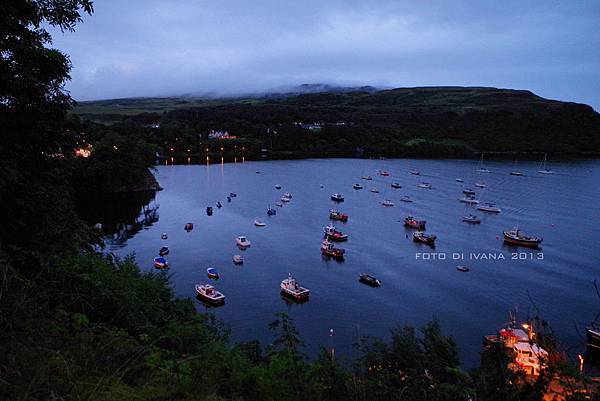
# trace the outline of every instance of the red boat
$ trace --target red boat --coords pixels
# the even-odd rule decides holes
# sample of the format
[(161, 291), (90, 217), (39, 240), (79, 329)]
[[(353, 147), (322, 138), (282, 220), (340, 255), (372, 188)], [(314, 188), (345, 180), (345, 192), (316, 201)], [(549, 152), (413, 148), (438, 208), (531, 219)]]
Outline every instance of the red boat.
[(192, 231), (194, 227), (193, 223), (186, 223), (184, 227), (184, 229), (188, 232)]
[(503, 232), (505, 242), (516, 245), (519, 245), (532, 248), (537, 248), (543, 240), (542, 238), (538, 237), (524, 235), (518, 228), (514, 228), (511, 230)]
[(330, 212), (330, 219), (335, 220), (339, 220), (344, 222), (348, 221), (348, 215), (338, 211), (334, 209), (331, 209)]
[(404, 225), (407, 227), (417, 229), (425, 229), (426, 220), (417, 220), (413, 217), (411, 216), (407, 216), (404, 221)]
[(345, 250), (340, 248), (335, 248), (332, 243), (327, 240), (323, 240), (321, 247), (321, 250), (322, 254), (328, 256), (341, 260), (344, 258)]
[(347, 241), (348, 237), (347, 235), (335, 229), (335, 227), (330, 223), (329, 225), (323, 228), (323, 230), (325, 234), (326, 239), (338, 242)]
[(381, 171), (380, 174), (382, 176), (389, 176), (390, 174), (389, 172), (385, 171)]

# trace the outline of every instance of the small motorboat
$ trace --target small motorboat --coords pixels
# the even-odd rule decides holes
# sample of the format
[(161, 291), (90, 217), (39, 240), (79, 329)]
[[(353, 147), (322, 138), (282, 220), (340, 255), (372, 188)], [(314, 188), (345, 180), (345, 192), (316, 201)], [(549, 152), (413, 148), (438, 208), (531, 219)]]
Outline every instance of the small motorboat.
[(476, 171), (480, 173), (490, 173), (490, 170), (486, 168), (478, 168)]
[(485, 183), (481, 182), (477, 182), (476, 184), (475, 182), (475, 186), (481, 188), (485, 188), (487, 185)]
[(321, 245), (321, 253), (324, 255), (329, 256), (335, 259), (341, 260), (344, 259), (345, 250), (340, 248), (336, 248), (332, 243), (327, 240), (324, 240)]
[(237, 194), (232, 192), (228, 195), (232, 198), (238, 197), (237, 196)]
[(363, 186), (357, 183), (355, 183), (354, 185), (353, 183), (353, 188), (358, 190), (359, 189), (363, 189)]
[(308, 299), (310, 291), (306, 288), (299, 285), (296, 279), (292, 277), (291, 272), (286, 279), (282, 280), (280, 286), (282, 294), (287, 296), (297, 301), (303, 301)]
[(511, 171), (510, 174), (512, 176), (523, 176), (523, 173), (521, 172), (515, 171)]
[(404, 220), (404, 225), (407, 227), (421, 230), (425, 229), (426, 221), (424, 220), (418, 220), (411, 216), (407, 216)]
[(362, 179), (365, 180), (372, 180), (372, 177), (367, 175), (368, 176), (362, 176)]
[(411, 173), (413, 175), (420, 175), (420, 172), (415, 170), (412, 170)]
[(520, 229), (516, 228), (503, 232), (504, 238), (504, 242), (512, 244), (517, 245), (533, 248), (537, 248), (543, 240), (541, 237), (528, 236), (521, 233)]
[(381, 285), (381, 281), (376, 278), (370, 275), (366, 274), (361, 274), (359, 277), (359, 281), (367, 285), (374, 287), (380, 287)]
[(501, 212), (501, 209), (491, 203), (485, 203), (477, 206), (477, 209), (483, 211), (493, 213), (497, 213)]
[(281, 201), (286, 203), (291, 201), (291, 198), (290, 198), (286, 196), (282, 196), (280, 199)]
[(457, 177), (456, 182), (462, 183), (465, 181), (463, 179), (459, 178), (458, 179)]
[(462, 221), (473, 224), (480, 224), (481, 222), (481, 221), (477, 216), (472, 214), (467, 214), (469, 215), (462, 216)]
[(217, 201), (216, 206), (217, 208), (221, 208), (222, 206), (223, 205), (219, 202), (221, 201)]
[(409, 197), (411, 196), (406, 195), (401, 198), (400, 197), (400, 201), (410, 203), (408, 202), (413, 202), (411, 198)]
[(344, 201), (344, 197), (339, 193), (335, 193), (331, 195), (331, 198), (333, 201), (342, 202)]
[(193, 223), (186, 223), (184, 227), (185, 231), (189, 232), (193, 230), (194, 226)]
[(212, 285), (206, 284), (196, 284), (195, 287), (197, 294), (200, 299), (210, 304), (216, 305), (224, 303), (226, 297), (222, 293), (216, 290)]
[(279, 202), (278, 201), (275, 205), (278, 207), (282, 207), (285, 205), (283, 203)]
[(158, 269), (163, 269), (168, 268), (168, 264), (169, 265), (165, 258), (161, 256), (154, 258), (154, 267)]
[(162, 233), (161, 235), (161, 239), (165, 240), (169, 238), (168, 237), (167, 233)]
[(275, 209), (270, 206), (269, 206), (267, 210), (267, 215), (270, 216), (276, 215), (277, 212), (276, 209)]
[(387, 171), (380, 171), (379, 175), (380, 174), (382, 176), (388, 176), (391, 174)]
[(251, 242), (248, 240), (246, 236), (240, 236), (235, 239), (237, 246), (241, 248), (246, 248), (251, 246)]
[(331, 223), (327, 226), (322, 228), (325, 234), (326, 239), (338, 242), (347, 241), (348, 237), (348, 235), (344, 234), (341, 232), (335, 229), (335, 227)]
[(456, 269), (461, 272), (468, 272), (470, 269), (466, 266), (462, 265), (458, 265)]
[(219, 279), (219, 274), (217, 270), (217, 269), (210, 267), (206, 269), (207, 275), (209, 278), (214, 279)]
[(419, 242), (424, 243), (431, 246), (435, 245), (436, 236), (431, 234), (427, 234), (424, 232), (415, 232), (413, 235), (413, 241), (415, 242)]
[(281, 189), (282, 187), (282, 186), (278, 184), (276, 185), (275, 186), (276, 189)]
[(260, 219), (256, 218), (254, 221), (254, 225), (258, 227), (262, 227), (266, 226), (266, 223), (262, 222)]
[(399, 184), (400, 183), (395, 182), (391, 184), (391, 187), (395, 189), (399, 189), (403, 187)]
[(377, 188), (373, 188), (369, 190), (371, 191), (370, 192), (374, 193), (378, 193), (380, 192)]
[(381, 202), (383, 203), (380, 203), (384, 206), (389, 206), (387, 207), (394, 206), (394, 203), (390, 200), (387, 199)]
[(477, 204), (480, 202), (472, 196), (465, 196), (461, 198), (460, 197), (459, 201), (462, 202), (470, 204)]
[(331, 209), (330, 212), (330, 219), (335, 220), (343, 221), (344, 222), (348, 221), (348, 215), (336, 210), (337, 209)]
[(231, 202), (232, 199), (231, 196), (227, 196), (227, 201), (230, 202)]
[(289, 192), (285, 192), (283, 196), (289, 198), (291, 201), (292, 197), (292, 194)]
[(164, 256), (169, 254), (170, 252), (169, 248), (168, 246), (164, 246), (159, 249), (159, 256)]
[(233, 256), (233, 261), (235, 265), (242, 265), (244, 262), (244, 260), (242, 256), (238, 254), (237, 254)]
[(468, 196), (473, 196), (475, 195), (475, 191), (471, 189), (467, 188), (466, 188), (464, 189), (463, 189), (462, 193)]
[(206, 213), (208, 216), (212, 216), (213, 214), (213, 208), (209, 206), (209, 207), (206, 208)]
[(424, 182), (421, 183), (417, 185), (419, 186), (417, 187), (425, 189), (430, 189), (432, 188), (430, 183)]

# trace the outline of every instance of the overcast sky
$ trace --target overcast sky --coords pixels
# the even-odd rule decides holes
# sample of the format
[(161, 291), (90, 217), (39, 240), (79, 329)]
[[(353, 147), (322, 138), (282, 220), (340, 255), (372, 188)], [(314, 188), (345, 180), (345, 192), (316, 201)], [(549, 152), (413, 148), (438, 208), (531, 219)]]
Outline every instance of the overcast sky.
[(164, 96), (213, 92), (229, 94), (306, 83), (322, 83), (394, 87), (445, 85), (488, 86), (529, 89), (544, 97), (587, 103), (600, 111), (600, 1), (554, 0), (451, 1), (447, 0), (373, 1), (298, 0), (294, 1), (186, 0), (95, 0), (95, 14), (85, 18), (75, 33), (55, 33), (54, 46), (69, 54), (73, 63), (72, 80), (67, 87), (77, 100), (143, 96)]

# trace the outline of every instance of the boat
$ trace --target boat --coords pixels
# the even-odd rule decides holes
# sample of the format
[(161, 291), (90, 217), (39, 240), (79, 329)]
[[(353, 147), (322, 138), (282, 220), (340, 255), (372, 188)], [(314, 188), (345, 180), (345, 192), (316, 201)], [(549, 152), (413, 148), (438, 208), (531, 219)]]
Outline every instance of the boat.
[(237, 246), (241, 248), (246, 248), (251, 246), (251, 242), (248, 240), (246, 236), (240, 236), (235, 239)]
[(516, 227), (512, 229), (504, 232), (503, 231), (504, 241), (511, 244), (524, 246), (526, 247), (537, 248), (544, 239), (540, 237), (529, 236), (522, 234), (520, 230)]
[(410, 174), (415, 175), (420, 175), (420, 172), (415, 170), (414, 170), (410, 172), (412, 173)]
[(280, 199), (281, 201), (286, 203), (291, 201), (291, 198), (290, 198), (286, 196), (282, 196)]
[(344, 258), (345, 250), (340, 248), (335, 248), (333, 244), (327, 240), (326, 239), (322, 241), (321, 248), (321, 253), (324, 255), (332, 257), (335, 259), (341, 260)]
[(479, 162), (478, 167), (476, 171), (480, 173), (490, 173), (490, 170), (486, 168), (483, 165), (483, 161), (484, 155), (482, 152), (481, 157), (481, 158)]
[(376, 278), (370, 275), (366, 274), (361, 274), (359, 277), (359, 281), (370, 286), (375, 287), (380, 287), (381, 285), (381, 281)]
[(494, 213), (498, 213), (501, 212), (501, 209), (494, 205), (494, 204), (487, 202), (477, 206), (477, 209), (482, 211)]
[(378, 193), (381, 191), (377, 190), (379, 189), (374, 188), (370, 189), (370, 192), (374, 193)]
[(184, 227), (184, 229), (188, 232), (192, 231), (194, 227), (193, 223), (186, 223)]
[(538, 170), (538, 173), (543, 174), (554, 174), (554, 172), (546, 166), (547, 162), (547, 153), (545, 153), (544, 156), (544, 158), (541, 164), (540, 170)]
[(262, 227), (266, 226), (266, 223), (262, 222), (260, 219), (256, 218), (254, 221), (254, 225), (258, 227)]
[(283, 196), (290, 199), (291, 201), (292, 197), (292, 194), (289, 192), (285, 192)]
[(475, 186), (481, 188), (485, 188), (487, 185), (485, 183), (481, 182), (477, 182), (476, 184), (475, 182)]
[(237, 194), (232, 192), (228, 195), (232, 198), (238, 197), (237, 196)]
[(418, 231), (420, 232), (415, 232), (413, 235), (413, 241), (415, 242), (419, 242), (424, 243), (431, 246), (435, 245), (435, 241), (437, 237), (435, 235), (427, 234), (424, 232)]
[(600, 328), (594, 321), (590, 326), (586, 327), (586, 335), (587, 345), (589, 349), (596, 351), (600, 351)]
[(336, 210), (337, 209), (331, 209), (330, 212), (330, 219), (335, 220), (343, 221), (344, 222), (348, 221), (348, 215)]
[(235, 265), (242, 265), (244, 262), (244, 260), (242, 256), (238, 254), (237, 254), (233, 256), (233, 261)]
[(159, 256), (164, 256), (169, 254), (170, 252), (169, 248), (168, 246), (164, 246), (159, 249)]
[(268, 206), (267, 213), (267, 215), (271, 216), (276, 215), (277, 212), (276, 209), (275, 209), (270, 206)]
[(399, 184), (400, 183), (395, 182), (391, 184), (391, 187), (395, 189), (399, 189), (403, 187)]
[(161, 235), (161, 239), (165, 240), (169, 238), (168, 237), (167, 233), (162, 233)]
[(208, 303), (215, 305), (224, 303), (226, 297), (222, 293), (216, 290), (212, 285), (208, 284), (196, 284), (195, 287), (197, 295), (200, 299)]
[(276, 185), (275, 186), (276, 189), (281, 189), (282, 187), (282, 186), (278, 184)]
[(217, 279), (219, 278), (219, 274), (217, 270), (214, 268), (210, 267), (206, 269), (207, 275), (209, 278), (213, 279)]
[(326, 239), (338, 242), (347, 241), (348, 237), (348, 235), (344, 234), (341, 232), (335, 229), (335, 227), (331, 223), (327, 226), (322, 228), (325, 234)]
[(357, 183), (355, 183), (354, 185), (353, 183), (353, 188), (356, 189), (363, 189), (363, 186)]
[(227, 196), (227, 201), (230, 202), (231, 202), (232, 199), (231, 196)]
[(510, 175), (515, 176), (523, 176), (523, 173), (516, 171), (512, 171), (511, 170)]
[(168, 264), (169, 265), (165, 258), (161, 256), (154, 258), (154, 267), (158, 269), (161, 269), (168, 268)]
[(472, 196), (465, 196), (461, 198), (460, 197), (459, 201), (462, 202), (470, 204), (477, 204), (480, 202)]
[(221, 201), (217, 201), (216, 203), (216, 207), (219, 208), (223, 207), (221, 206), (223, 205), (219, 202)]
[(400, 197), (400, 201), (410, 203), (408, 202), (413, 202), (411, 198), (409, 197), (411, 196), (406, 195), (401, 198)]
[(419, 188), (430, 189), (432, 188), (430, 183), (424, 182), (423, 182), (419, 184), (418, 185)]
[(480, 224), (481, 222), (481, 221), (477, 216), (472, 214), (467, 214), (469, 215), (462, 216), (462, 221), (469, 223), (476, 224)]
[(463, 272), (468, 272), (470, 269), (466, 266), (461, 265), (456, 267), (457, 270)]
[(212, 216), (213, 212), (213, 208), (209, 206), (209, 207), (206, 208), (206, 213), (208, 216)]
[(275, 205), (278, 207), (283, 207), (283, 203), (279, 202), (278, 201)]
[(296, 279), (292, 277), (291, 272), (286, 279), (282, 280), (280, 286), (282, 294), (287, 296), (297, 301), (303, 301), (308, 299), (310, 291), (306, 288), (299, 285)]
[(404, 220), (404, 225), (407, 227), (417, 229), (425, 229), (426, 221), (424, 220), (417, 220), (413, 217), (411, 216), (407, 216)]
[(364, 180), (372, 180), (372, 177), (367, 175), (368, 176), (362, 176), (361, 178)]
[(102, 230), (103, 226), (102, 223), (97, 223), (93, 226), (94, 228), (94, 229), (98, 230)]
[(475, 195), (475, 191), (471, 189), (467, 188), (463, 189), (462, 193), (469, 196)]
[(457, 177), (456, 182), (462, 183), (465, 181), (463, 179), (459, 178), (458, 179)]
[(344, 197), (339, 193), (335, 193), (331, 195), (331, 198), (333, 201), (342, 202), (344, 201)]
[(394, 204), (391, 200), (385, 199), (387, 200), (384, 200), (381, 204), (384, 206), (394, 206)]
[(379, 174), (382, 176), (389, 176), (390, 174), (389, 172), (385, 171), (381, 171)]

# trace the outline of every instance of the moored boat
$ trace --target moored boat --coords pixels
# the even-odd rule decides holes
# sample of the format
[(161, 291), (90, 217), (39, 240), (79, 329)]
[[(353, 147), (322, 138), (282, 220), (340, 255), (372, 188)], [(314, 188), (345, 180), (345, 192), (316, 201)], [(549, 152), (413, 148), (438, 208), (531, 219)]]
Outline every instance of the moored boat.
[(413, 175), (420, 175), (420, 172), (416, 170), (412, 170), (411, 173)]
[(354, 185), (353, 183), (353, 188), (356, 189), (363, 189), (363, 186), (357, 183), (355, 183)]
[(543, 240), (541, 237), (528, 236), (521, 233), (519, 229), (515, 227), (515, 228), (503, 232), (504, 241), (511, 244), (524, 246), (526, 247), (537, 248)]
[(465, 181), (463, 179), (459, 178), (458, 179), (457, 177), (456, 182), (462, 183)]
[(288, 197), (284, 195), (284, 197), (283, 195), (280, 199), (281, 201), (286, 203), (291, 201), (291, 198)]
[(340, 231), (336, 230), (334, 226), (331, 223), (327, 226), (322, 228), (325, 234), (326, 239), (338, 242), (346, 241), (348, 239), (348, 235), (344, 234)]
[(219, 278), (219, 274), (217, 270), (217, 269), (210, 267), (206, 269), (207, 275), (209, 278), (213, 279), (217, 279)]
[(456, 267), (457, 270), (463, 272), (468, 272), (470, 270), (467, 266), (461, 265)]
[(270, 206), (268, 206), (267, 213), (267, 215), (271, 216), (276, 215), (277, 212), (276, 209), (275, 209)]
[(487, 203), (481, 204), (477, 206), (477, 209), (483, 211), (493, 213), (498, 213), (502, 210), (493, 204), (488, 202)]
[(410, 203), (408, 202), (413, 202), (411, 198), (409, 197), (411, 196), (406, 195), (401, 198), (400, 197), (400, 201)]
[(481, 188), (485, 188), (487, 185), (485, 183), (481, 182), (477, 182), (476, 184), (475, 182), (475, 186)]
[(241, 248), (246, 248), (250, 246), (251, 244), (251, 243), (247, 238), (246, 236), (240, 236), (236, 238), (236, 244)]
[(159, 249), (159, 256), (164, 256), (169, 254), (170, 252), (169, 248), (168, 246), (164, 246)]
[(230, 192), (229, 196), (232, 198), (237, 197), (237, 194), (232, 192)]
[(213, 208), (209, 206), (209, 207), (206, 208), (206, 213), (208, 216), (212, 216), (213, 214)]
[(292, 194), (289, 192), (285, 192), (283, 196), (288, 198), (291, 199), (292, 199)]
[(475, 215), (471, 214), (466, 215), (462, 216), (462, 221), (473, 224), (480, 224), (481, 222), (480, 218)]
[(546, 154), (545, 152), (544, 157), (540, 170), (538, 170), (538, 173), (543, 174), (554, 174), (554, 172), (546, 166), (547, 162), (547, 152)]
[(337, 209), (331, 209), (330, 212), (330, 219), (335, 220), (337, 220), (345, 222), (348, 220), (348, 215), (336, 210)]
[(394, 204), (391, 200), (388, 199), (384, 200), (381, 204), (384, 206), (394, 206)]
[(382, 176), (388, 176), (391, 174), (387, 171), (381, 171), (380, 174)]
[(411, 216), (407, 216), (404, 220), (404, 225), (407, 227), (417, 229), (425, 229), (426, 221), (424, 220), (418, 220)]
[(168, 263), (164, 257), (160, 256), (159, 257), (155, 257), (153, 261), (154, 263), (154, 267), (158, 269), (163, 269), (167, 268), (169, 264)]
[(226, 297), (222, 293), (216, 290), (212, 285), (208, 284), (196, 284), (195, 288), (198, 298), (210, 304), (216, 305), (224, 303)]
[(331, 200), (335, 201), (340, 202), (344, 201), (344, 197), (339, 193), (335, 193), (331, 195)]
[(184, 227), (185, 231), (189, 232), (193, 230), (194, 226), (193, 223), (186, 223)]
[(164, 233), (161, 234), (161, 239), (165, 240), (169, 238), (168, 237), (167, 233), (162, 232)]
[(282, 294), (283, 294), (297, 301), (303, 301), (308, 299), (310, 291), (307, 288), (300, 286), (296, 279), (292, 277), (291, 272), (286, 279), (282, 280), (280, 287)]
[(321, 253), (324, 255), (332, 257), (336, 259), (340, 260), (344, 259), (345, 250), (341, 248), (336, 248), (332, 243), (327, 240), (324, 240), (321, 245)]
[(365, 180), (372, 180), (372, 177), (367, 175), (368, 176), (362, 176), (362, 179)]
[(257, 227), (262, 227), (266, 226), (266, 223), (265, 223), (259, 219), (257, 217), (254, 221), (254, 225)]
[(419, 184), (418, 185), (419, 188), (430, 189), (432, 188), (430, 183), (426, 182), (423, 182)]
[(217, 201), (216, 203), (216, 207), (219, 208), (223, 207), (221, 206), (223, 205), (219, 202), (221, 201)]
[(424, 243), (431, 246), (435, 245), (436, 236), (431, 234), (427, 234), (424, 232), (415, 232), (413, 235), (413, 241), (415, 242), (419, 242)]
[(381, 286), (381, 281), (376, 278), (375, 277), (368, 274), (361, 274), (359, 277), (359, 281), (363, 283), (373, 287), (377, 287)]
[(276, 189), (280, 189), (283, 187), (281, 185), (277, 184), (275, 186)]
[(378, 193), (380, 192), (379, 190), (375, 188), (372, 188), (371, 187), (370, 192), (374, 193)]
[(462, 190), (462, 193), (468, 196), (473, 196), (475, 195), (475, 191), (471, 189), (467, 188), (466, 188)]
[(586, 327), (586, 337), (588, 349), (592, 350), (597, 352), (600, 351), (600, 328), (597, 324), (593, 322), (590, 326)]
[(512, 171), (511, 170), (510, 175), (515, 176), (523, 176), (523, 173), (521, 172), (516, 171)]
[(400, 183), (395, 182), (391, 184), (391, 187), (395, 189), (399, 189), (403, 187), (399, 184)]
[(460, 202), (471, 204), (477, 204), (480, 202), (472, 196), (468, 196), (468, 195), (459, 199)]
[(233, 256), (233, 260), (234, 264), (238, 265), (242, 265), (244, 262), (244, 260), (242, 256), (238, 254), (237, 254)]

